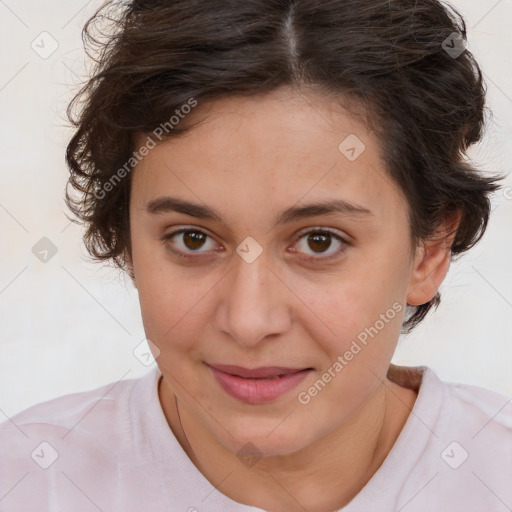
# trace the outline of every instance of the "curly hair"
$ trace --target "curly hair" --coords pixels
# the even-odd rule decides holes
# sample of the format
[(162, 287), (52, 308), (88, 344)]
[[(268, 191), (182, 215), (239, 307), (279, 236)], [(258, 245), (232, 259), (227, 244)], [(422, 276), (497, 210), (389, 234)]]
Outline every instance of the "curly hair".
[[(84, 243), (93, 260), (112, 260), (117, 267), (127, 270), (126, 254), (131, 255), (129, 212), (131, 173), (125, 172), (134, 166), (135, 136), (152, 132), (192, 99), (200, 103), (228, 96), (264, 94), (281, 86), (313, 86), (335, 98), (356, 98), (376, 127), (382, 159), (387, 173), (401, 189), (408, 202), (408, 219), (413, 247), (432, 236), (448, 214), (459, 211), (462, 216), (451, 246), (451, 259), (473, 247), (484, 235), (490, 213), (489, 194), (498, 189), (502, 176), (481, 174), (465, 155), (468, 147), (481, 139), (485, 112), (485, 86), (480, 68), (466, 47), (466, 22), (456, 10), (436, 0), (131, 0), (106, 1), (87, 22), (81, 35), (87, 52), (94, 62), (93, 73), (68, 106), (68, 117), (76, 130), (66, 149), (66, 161), (71, 173), (66, 188), (66, 203), (77, 219), (72, 221), (85, 224)], [(414, 307), (401, 328), (409, 333), (440, 300), (439, 291), (430, 302)], [(186, 120), (166, 131), (164, 138), (175, 137), (192, 127)]]

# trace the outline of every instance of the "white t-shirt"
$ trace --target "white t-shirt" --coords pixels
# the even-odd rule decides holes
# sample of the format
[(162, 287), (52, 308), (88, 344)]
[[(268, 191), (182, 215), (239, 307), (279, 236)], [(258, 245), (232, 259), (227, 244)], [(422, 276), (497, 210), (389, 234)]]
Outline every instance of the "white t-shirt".
[[(262, 509), (237, 503), (218, 491), (199, 471), (187, 456), (168, 425), (159, 401), (157, 387), (161, 373), (156, 365), (144, 377), (109, 384), (90, 391), (67, 395), (33, 406), (0, 424), (0, 512), (7, 512), (261, 512)], [(343, 512), (504, 512), (512, 510), (512, 398), (476, 386), (442, 382), (429, 367), (398, 367), (400, 384), (420, 389), (412, 411), (394, 446), (381, 466), (362, 490), (343, 508)]]

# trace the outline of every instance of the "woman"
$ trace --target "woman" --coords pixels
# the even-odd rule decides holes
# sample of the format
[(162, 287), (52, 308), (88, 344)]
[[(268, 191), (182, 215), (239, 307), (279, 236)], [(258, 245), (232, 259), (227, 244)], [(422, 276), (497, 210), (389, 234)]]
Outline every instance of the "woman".
[[(498, 511), (512, 508), (512, 410), (510, 398), (475, 386), (442, 382), (429, 367), (400, 367), (390, 364), (401, 331), (411, 331), (440, 300), (438, 290), (453, 259), (480, 241), (488, 222), (490, 196), (501, 177), (480, 175), (464, 158), (466, 149), (481, 138), (485, 94), (479, 67), (465, 47), (465, 21), (435, 0), (362, 0), (174, 1), (136, 1), (107, 3), (85, 26), (85, 35), (98, 46), (97, 69), (72, 106), (85, 101), (73, 119), (77, 130), (67, 149), (71, 189), (65, 193), (69, 207), (86, 226), (85, 244), (96, 260), (111, 260), (129, 273), (139, 293), (144, 329), (157, 366), (141, 379), (123, 380), (88, 392), (69, 395), (32, 407), (1, 425), (0, 505), (4, 510), (229, 511)], [(96, 23), (107, 28), (103, 38), (91, 35)]]

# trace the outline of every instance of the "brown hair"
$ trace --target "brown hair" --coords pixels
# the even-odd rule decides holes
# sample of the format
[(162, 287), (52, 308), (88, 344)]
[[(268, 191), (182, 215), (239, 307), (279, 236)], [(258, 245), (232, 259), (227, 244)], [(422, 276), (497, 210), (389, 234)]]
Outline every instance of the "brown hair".
[[(122, 170), (132, 168), (136, 134), (149, 134), (193, 99), (199, 103), (233, 95), (258, 95), (285, 85), (312, 86), (341, 99), (355, 96), (365, 106), (377, 125), (385, 169), (407, 197), (412, 243), (429, 239), (449, 213), (459, 210), (462, 217), (451, 248), (452, 257), (468, 250), (479, 241), (485, 232), (490, 212), (489, 194), (499, 188), (500, 176), (484, 176), (463, 157), (468, 147), (480, 139), (484, 121), (485, 90), (481, 71), (470, 52), (459, 46), (466, 43), (466, 25), (460, 14), (436, 0), (121, 0), (106, 2), (85, 25), (82, 35), (86, 49), (95, 62), (94, 73), (68, 106), (68, 115), (76, 130), (67, 148), (66, 160), (70, 170), (69, 184), (79, 196), (73, 197), (66, 186), (66, 204), (85, 227), (84, 242), (93, 259), (110, 260), (126, 271), (126, 254), (130, 254), (129, 198), (131, 181)], [(411, 331), (440, 300), (439, 292), (430, 302), (416, 307), (404, 323), (405, 332)], [(173, 137), (191, 128), (182, 121), (166, 130), (165, 137)]]

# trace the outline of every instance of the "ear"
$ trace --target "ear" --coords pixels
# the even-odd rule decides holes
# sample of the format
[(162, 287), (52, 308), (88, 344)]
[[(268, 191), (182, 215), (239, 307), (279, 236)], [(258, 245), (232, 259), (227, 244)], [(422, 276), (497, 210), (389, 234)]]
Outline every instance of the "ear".
[(415, 306), (421, 305), (428, 302), (435, 296), (447, 273), (451, 262), (451, 249), (461, 218), (461, 212), (458, 211), (450, 213), (432, 237), (426, 241), (418, 248), (415, 256), (414, 267), (409, 285), (407, 297), (407, 304)]

